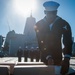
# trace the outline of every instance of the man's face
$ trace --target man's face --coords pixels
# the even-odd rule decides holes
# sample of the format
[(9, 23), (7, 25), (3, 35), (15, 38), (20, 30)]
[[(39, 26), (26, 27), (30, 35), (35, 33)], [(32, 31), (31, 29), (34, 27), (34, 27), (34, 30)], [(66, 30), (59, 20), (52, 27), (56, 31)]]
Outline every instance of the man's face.
[(57, 14), (57, 11), (44, 11), (46, 15), (47, 20), (49, 21), (53, 21), (55, 18)]

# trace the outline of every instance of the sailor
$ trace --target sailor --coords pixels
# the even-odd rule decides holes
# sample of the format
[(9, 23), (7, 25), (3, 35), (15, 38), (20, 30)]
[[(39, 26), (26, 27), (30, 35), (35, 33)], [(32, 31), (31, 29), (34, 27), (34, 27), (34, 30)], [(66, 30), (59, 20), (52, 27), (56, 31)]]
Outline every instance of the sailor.
[[(45, 9), (44, 12), (45, 13), (45, 17), (36, 23), (35, 28), (37, 38), (40, 50), (41, 50), (41, 59), (45, 64), (50, 65), (59, 65), (63, 66), (61, 67), (61, 71), (60, 73), (64, 75), (68, 72), (69, 68), (70, 56), (71, 58), (72, 52), (72, 35), (71, 28), (68, 22), (67, 22), (63, 19), (57, 15), (57, 10), (60, 5), (59, 3), (52, 1), (48, 1), (43, 4), (43, 5)], [(64, 55), (64, 60), (62, 60), (62, 52)], [(63, 41), (64, 46), (63, 50), (62, 48), (62, 43)], [(61, 38), (63, 38), (63, 39), (61, 43)]]
[(23, 53), (23, 51), (21, 47), (20, 46), (17, 52), (18, 60), (18, 62), (21, 62), (21, 58)]
[(31, 62), (33, 62), (34, 56), (34, 47), (31, 47), (30, 54)]
[(27, 61), (29, 51), (28, 53), (28, 47), (26, 46), (24, 50), (24, 62), (28, 62)]
[(39, 47), (36, 47), (35, 53), (36, 61), (37, 62), (39, 62), (40, 56), (40, 52)]

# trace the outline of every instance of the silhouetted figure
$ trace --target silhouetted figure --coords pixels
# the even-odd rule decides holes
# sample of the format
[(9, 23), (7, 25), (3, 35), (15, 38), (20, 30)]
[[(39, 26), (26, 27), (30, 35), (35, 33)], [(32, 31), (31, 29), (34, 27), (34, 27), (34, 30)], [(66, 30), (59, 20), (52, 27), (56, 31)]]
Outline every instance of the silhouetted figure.
[(18, 60), (18, 62), (21, 62), (21, 58), (23, 53), (23, 50), (21, 48), (20, 46), (17, 52)]
[(40, 56), (40, 51), (38, 47), (37, 47), (35, 51), (36, 61), (37, 62), (39, 62)]
[(28, 54), (29, 52), (27, 46), (24, 51), (24, 61), (27, 62)]
[[(70, 58), (72, 54), (72, 39), (71, 28), (69, 24), (64, 20), (60, 17), (58, 16), (57, 15), (57, 9), (60, 5), (59, 3), (52, 1), (48, 1), (44, 3), (43, 6), (45, 7), (45, 11), (44, 12), (46, 16), (38, 22), (36, 23), (35, 28), (36, 33), (38, 41), (39, 47), (41, 51), (41, 59), (45, 64), (50, 65), (59, 65), (63, 66), (61, 68), (61, 74), (65, 75), (68, 71), (69, 69), (69, 64)], [(62, 62), (62, 52), (63, 52), (64, 56), (64, 60)], [(63, 41), (64, 47), (62, 51), (62, 49), (62, 44)], [(61, 40), (62, 36), (63, 38), (62, 42), (61, 43)]]
[(34, 48), (32, 47), (30, 51), (30, 54), (31, 62), (33, 62), (34, 56)]

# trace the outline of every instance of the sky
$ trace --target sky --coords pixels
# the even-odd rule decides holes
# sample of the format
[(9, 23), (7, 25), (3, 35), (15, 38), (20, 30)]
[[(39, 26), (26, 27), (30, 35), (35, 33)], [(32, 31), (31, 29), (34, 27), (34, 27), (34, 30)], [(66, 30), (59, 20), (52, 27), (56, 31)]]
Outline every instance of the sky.
[[(0, 0), (0, 35), (4, 35), (2, 36), (6, 37), (6, 34), (11, 30), (15, 30), (15, 32), (19, 34), (23, 34), (26, 21), (27, 17), (29, 17), (31, 13), (32, 10), (32, 15), (35, 19), (36, 17), (36, 22), (43, 18), (44, 18), (45, 14), (44, 15), (44, 10), (43, 3), (47, 1), (51, 1), (50, 0)], [(75, 39), (75, 0), (51, 0), (54, 1), (55, 1), (59, 3), (60, 5), (60, 7), (58, 9), (58, 13), (57, 15), (61, 17), (67, 21), (70, 25), (72, 30), (72, 35)]]

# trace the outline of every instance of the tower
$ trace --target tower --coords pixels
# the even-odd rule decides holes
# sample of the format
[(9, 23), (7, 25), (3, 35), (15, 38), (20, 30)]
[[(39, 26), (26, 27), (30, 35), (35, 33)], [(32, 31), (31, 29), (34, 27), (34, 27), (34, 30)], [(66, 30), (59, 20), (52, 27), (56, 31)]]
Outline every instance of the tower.
[(36, 19), (32, 16), (32, 12), (30, 16), (30, 17), (27, 18), (24, 30), (25, 40), (25, 47), (28, 46), (28, 48), (35, 47), (37, 46), (36, 34), (34, 28), (36, 21)]

